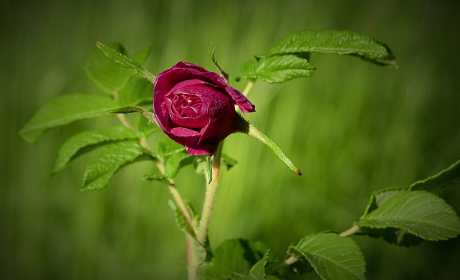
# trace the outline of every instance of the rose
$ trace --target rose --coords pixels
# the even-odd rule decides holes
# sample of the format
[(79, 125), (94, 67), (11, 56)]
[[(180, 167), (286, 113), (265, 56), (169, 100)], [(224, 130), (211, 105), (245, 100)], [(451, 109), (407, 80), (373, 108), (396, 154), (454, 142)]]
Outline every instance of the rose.
[(171, 68), (159, 74), (154, 83), (153, 111), (158, 122), (163, 131), (172, 139), (185, 147), (187, 152), (192, 155), (207, 155), (213, 153), (212, 146), (220, 142), (234, 131), (236, 114), (234, 104), (238, 105), (241, 110), (246, 113), (255, 111), (255, 106), (241, 93), (227, 84), (222, 77), (199, 66), (190, 63), (180, 62)]

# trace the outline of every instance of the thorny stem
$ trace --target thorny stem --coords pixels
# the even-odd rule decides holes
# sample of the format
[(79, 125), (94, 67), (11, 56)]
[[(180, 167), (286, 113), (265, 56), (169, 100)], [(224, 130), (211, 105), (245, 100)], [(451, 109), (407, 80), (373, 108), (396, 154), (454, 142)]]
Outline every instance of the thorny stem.
[(212, 169), (212, 181), (207, 187), (205, 199), (199, 227), (197, 237), (200, 244), (204, 245), (206, 240), (208, 230), (212, 212), (214, 205), (215, 200), (217, 191), (219, 185), (220, 169), (221, 157), (221, 153), (223, 144), (223, 140), (218, 145), (218, 146), (214, 154)]
[[(175, 187), (173, 179), (169, 179), (170, 184), (169, 189), (178, 206), (185, 218), (188, 227), (192, 236), (186, 234), (188, 256), (189, 276), (190, 278), (190, 268), (193, 264), (197, 262), (197, 255), (195, 247), (194, 249), (193, 239), (197, 239), (196, 238), (195, 226), (194, 226), (191, 218), (184, 201)], [(135, 131), (134, 127), (131, 125), (125, 115), (121, 114), (116, 114), (121, 123), (130, 130)], [(161, 174), (165, 174), (165, 167), (163, 159), (155, 159), (154, 161), (157, 167)], [(141, 137), (139, 140), (141, 146), (147, 150), (151, 152), (153, 151), (146, 141), (146, 137)], [(197, 272), (193, 272), (191, 273), (197, 276), (189, 279), (197, 279), (198, 273), (198, 269)], [(118, 100), (118, 93), (114, 93), (113, 96), (115, 100)]]

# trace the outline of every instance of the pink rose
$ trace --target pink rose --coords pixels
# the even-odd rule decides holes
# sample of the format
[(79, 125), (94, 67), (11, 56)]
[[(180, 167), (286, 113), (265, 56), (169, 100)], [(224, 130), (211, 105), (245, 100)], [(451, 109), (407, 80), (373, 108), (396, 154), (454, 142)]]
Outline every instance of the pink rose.
[(154, 86), (153, 111), (158, 122), (163, 131), (172, 139), (185, 147), (187, 152), (192, 155), (207, 155), (213, 153), (212, 146), (217, 144), (234, 131), (235, 121), (235, 103), (244, 113), (255, 112), (255, 106), (241, 93), (227, 84), (222, 77), (199, 66), (190, 63), (180, 62), (171, 68), (159, 74), (155, 81)]

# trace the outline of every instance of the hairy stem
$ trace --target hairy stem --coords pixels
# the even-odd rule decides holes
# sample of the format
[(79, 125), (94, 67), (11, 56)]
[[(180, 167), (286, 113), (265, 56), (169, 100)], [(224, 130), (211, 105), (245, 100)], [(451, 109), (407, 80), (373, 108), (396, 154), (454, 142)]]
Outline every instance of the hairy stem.
[(283, 260), (283, 261), (272, 265), (267, 267), (266, 274), (272, 274), (278, 270), (288, 266), (298, 261), (299, 260), (296, 256), (292, 256), (287, 259)]
[(339, 234), (339, 236), (346, 237), (354, 234), (360, 232), (360, 228), (355, 223), (350, 229), (346, 230), (343, 232)]
[(207, 187), (205, 199), (199, 227), (197, 237), (200, 244), (204, 245), (206, 240), (208, 230), (212, 212), (214, 205), (215, 200), (217, 191), (219, 184), (220, 171), (221, 153), (222, 149), (223, 141), (221, 141), (218, 146), (214, 154), (212, 169), (212, 179), (211, 183), (207, 185)]

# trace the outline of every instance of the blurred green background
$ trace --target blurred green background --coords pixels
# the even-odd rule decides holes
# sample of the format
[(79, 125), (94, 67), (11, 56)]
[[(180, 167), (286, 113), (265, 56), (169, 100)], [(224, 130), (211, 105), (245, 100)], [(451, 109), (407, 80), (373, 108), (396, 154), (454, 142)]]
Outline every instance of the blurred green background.
[[(288, 1), (284, 0), (184, 1), (13, 1), (5, 0), (0, 2), (0, 127), (1, 131), (0, 194), (0, 279), (185, 279), (186, 273), (185, 237), (176, 226), (167, 202), (172, 197), (162, 184), (142, 181), (141, 176), (154, 168), (147, 163), (137, 163), (117, 173), (106, 190), (92, 192), (79, 192), (84, 164), (97, 155), (97, 151), (79, 158), (54, 177), (50, 176), (57, 150), (68, 137), (78, 131), (117, 123), (116, 116), (110, 116), (94, 121), (83, 121), (47, 132), (36, 145), (29, 144), (19, 138), (18, 131), (40, 107), (60, 95), (69, 92), (96, 93), (100, 91), (86, 78), (83, 68), (86, 58), (95, 50), (94, 41), (122, 43), (132, 53), (150, 44), (154, 48), (144, 67), (156, 74), (181, 61), (196, 63), (212, 71), (216, 70), (208, 55), (216, 45), (218, 62), (234, 79), (240, 65), (254, 54), (266, 53), (276, 40), (291, 32), (306, 29), (345, 29), (365, 33), (389, 45), (395, 53), (400, 68), (396, 70), (383, 68), (352, 57), (313, 54), (312, 62), (318, 69), (312, 77), (293, 81), (280, 85), (270, 85), (258, 80), (249, 97), (257, 107), (257, 113), (247, 115), (248, 119), (275, 141), (300, 168), (305, 175), (297, 177), (283, 165), (267, 147), (243, 135), (232, 135), (225, 143), (224, 151), (240, 162), (235, 168), (223, 174), (210, 231), (211, 245), (216, 248), (224, 239), (240, 237), (264, 241), (280, 254), (284, 254), (288, 246), (308, 234), (329, 229), (343, 231), (361, 216), (372, 191), (383, 187), (407, 185), (436, 173), (460, 158), (460, 126), (459, 35), (458, 2), (445, 0), (379, 1)], [(367, 279), (455, 279), (460, 274), (460, 238), (448, 241), (425, 243), (411, 249), (387, 244), (381, 239), (353, 237), (363, 250), (367, 263)], [(177, 180), (179, 191), (200, 209), (204, 193), (204, 180), (189, 167), (181, 171)], [(460, 191), (452, 186), (438, 193), (460, 213)], [(246, 83), (233, 81), (232, 85), (242, 91)], [(304, 279), (318, 279), (311, 272)]]

